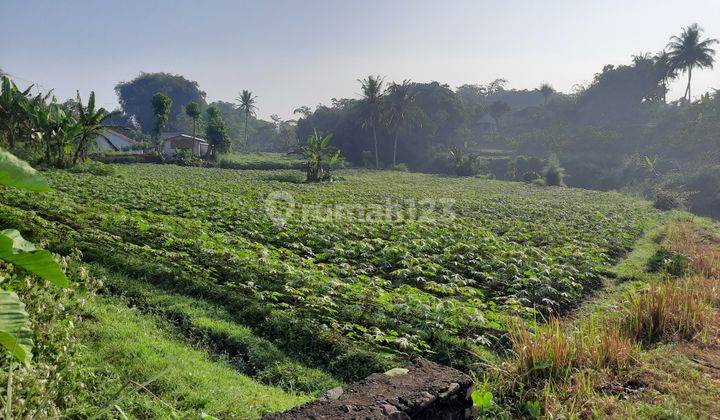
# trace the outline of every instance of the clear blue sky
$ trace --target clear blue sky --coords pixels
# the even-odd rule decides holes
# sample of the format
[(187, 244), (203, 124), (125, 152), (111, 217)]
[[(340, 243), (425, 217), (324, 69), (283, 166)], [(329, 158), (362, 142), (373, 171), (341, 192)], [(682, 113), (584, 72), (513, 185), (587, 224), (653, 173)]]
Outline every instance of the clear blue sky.
[[(574, 83), (586, 84), (607, 63), (628, 63), (632, 54), (663, 49), (670, 35), (679, 33), (682, 27), (696, 21), (707, 30), (705, 34), (720, 39), (720, 3), (716, 0), (667, 1), (663, 0), (616, 1), (596, 0), (411, 1), (331, 0), (282, 1), (258, 0), (254, 2), (165, 0), (73, 1), (2, 0), (0, 15), (0, 68), (13, 75), (54, 90), (61, 99), (95, 90), (102, 105), (112, 108), (118, 104), (113, 88), (117, 82), (132, 79), (141, 71), (178, 73), (198, 82), (210, 100), (233, 101), (240, 89), (251, 89), (259, 98), (259, 116), (266, 117), (273, 113), (289, 119), (295, 106), (328, 103), (332, 97), (355, 97), (360, 91), (356, 79), (372, 74), (384, 75), (389, 80), (442, 81), (454, 87), (466, 83), (487, 82), (500, 76), (509, 80), (512, 88), (533, 88), (546, 81), (563, 91), (570, 91)], [(695, 72), (694, 93), (720, 87), (720, 63), (715, 70)], [(675, 82), (671, 96), (682, 95), (682, 82)]]

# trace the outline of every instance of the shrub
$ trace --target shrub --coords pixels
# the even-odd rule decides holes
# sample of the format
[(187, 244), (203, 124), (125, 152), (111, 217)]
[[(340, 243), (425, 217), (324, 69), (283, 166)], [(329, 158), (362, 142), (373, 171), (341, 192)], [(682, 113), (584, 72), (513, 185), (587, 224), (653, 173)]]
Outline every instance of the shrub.
[[(517, 156), (512, 163), (514, 175), (514, 179), (519, 180), (525, 180), (525, 175), (529, 173), (532, 174), (540, 174), (547, 163), (542, 159), (537, 157), (533, 157)], [(541, 176), (537, 175), (536, 179)]]
[(512, 162), (510, 158), (503, 157), (501, 158), (494, 158), (486, 160), (486, 166), (489, 173), (493, 178), (498, 179), (508, 179), (509, 175), (511, 171)]
[(388, 169), (392, 171), (407, 172), (408, 170), (408, 168), (406, 164), (402, 163), (396, 163), (398, 164), (391, 165)]
[(661, 248), (649, 259), (647, 264), (649, 272), (665, 272), (673, 276), (678, 277), (684, 275), (688, 268), (689, 264), (687, 257), (677, 253)]
[(365, 150), (361, 153), (362, 166), (366, 168), (375, 168), (374, 157), (373, 151)]
[(522, 174), (522, 178), (523, 182), (525, 182), (529, 183), (541, 178), (540, 174), (534, 171), (529, 171)]
[(456, 163), (455, 168), (455, 174), (459, 176), (473, 176), (478, 174), (480, 169), (479, 161), (477, 157), (473, 155), (465, 155)]
[(653, 206), (660, 210), (670, 210), (680, 208), (682, 205), (682, 199), (679, 193), (668, 190), (662, 189), (658, 189), (655, 193), (654, 201)]
[(696, 213), (717, 218), (720, 217), (720, 165), (713, 165), (701, 166), (696, 169), (682, 172), (676, 172), (664, 177), (663, 188), (667, 190), (676, 191), (690, 191), (679, 197), (682, 199), (681, 203), (686, 205), (688, 209)]
[(330, 364), (329, 369), (330, 373), (335, 377), (348, 382), (356, 381), (365, 377), (373, 373), (386, 371), (393, 367), (389, 360), (382, 355), (382, 354), (361, 349), (352, 349), (334, 359)]
[(564, 185), (563, 179), (564, 177), (564, 171), (561, 167), (558, 159), (556, 155), (551, 155), (544, 170), (544, 178), (546, 186), (560, 186)]

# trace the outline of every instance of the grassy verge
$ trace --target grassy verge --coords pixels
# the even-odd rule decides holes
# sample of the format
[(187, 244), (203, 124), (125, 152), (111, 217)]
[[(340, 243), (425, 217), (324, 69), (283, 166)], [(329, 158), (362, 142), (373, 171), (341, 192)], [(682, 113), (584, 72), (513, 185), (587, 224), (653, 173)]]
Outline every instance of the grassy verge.
[(298, 391), (317, 395), (342, 383), (323, 371), (307, 367), (289, 358), (269, 340), (256, 336), (250, 328), (237, 323), (237, 319), (222, 306), (200, 299), (174, 293), (140, 280), (109, 272), (97, 264), (88, 266), (94, 274), (102, 276), (105, 284), (113, 293), (121, 295), (128, 303), (143, 310), (173, 321), (185, 334), (209, 344), (218, 352), (228, 355), (236, 369), (265, 383), (291, 391)]
[[(700, 417), (720, 414), (720, 404), (714, 396), (720, 388), (720, 374), (716, 359), (720, 361), (720, 276), (720, 239), (716, 235), (716, 227), (705, 220), (696, 221), (683, 215), (673, 215), (671, 219), (650, 229), (632, 253), (616, 269), (619, 283), (610, 292), (591, 303), (573, 318), (532, 325), (520, 323), (511, 332), (512, 354), (498, 369), (484, 375), (485, 388), (495, 396), (495, 402), (483, 408), (487, 414), (522, 415), (556, 417), (634, 416), (649, 417), (682, 415)], [(708, 392), (699, 393), (689, 392), (695, 385)]]
[(229, 418), (258, 418), (264, 414), (282, 410), (307, 401), (308, 396), (288, 393), (280, 389), (260, 384), (237, 372), (227, 363), (213, 361), (206, 351), (189, 346), (172, 333), (167, 323), (158, 317), (145, 315), (128, 308), (119, 300), (99, 298), (87, 308), (89, 318), (81, 337), (84, 346), (76, 362), (88, 368), (85, 386), (88, 391), (79, 397), (77, 405), (66, 414), (73, 416), (82, 416), (101, 413), (108, 417), (121, 417), (125, 415), (138, 418), (197, 417), (202, 413)]

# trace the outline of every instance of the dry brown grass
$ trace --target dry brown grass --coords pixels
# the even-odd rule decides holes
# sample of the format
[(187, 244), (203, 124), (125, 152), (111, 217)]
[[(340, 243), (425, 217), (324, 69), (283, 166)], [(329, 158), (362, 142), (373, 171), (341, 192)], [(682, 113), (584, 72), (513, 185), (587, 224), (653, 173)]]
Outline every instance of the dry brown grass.
[(720, 239), (713, 233), (704, 228), (690, 222), (679, 222), (668, 227), (663, 244), (667, 249), (685, 256), (689, 259), (693, 268), (697, 274), (707, 277), (714, 278), (720, 277)]
[(570, 331), (557, 319), (551, 319), (547, 323), (537, 326), (533, 332), (524, 326), (518, 326), (512, 331), (511, 338), (515, 358), (511, 362), (509, 369), (514, 381), (519, 381), (525, 386), (537, 386), (544, 382), (564, 383), (570, 381), (575, 373), (586, 369), (618, 371), (630, 363), (637, 346), (631, 340), (624, 336), (618, 327), (602, 325), (597, 321), (590, 321), (583, 324), (577, 329)]
[(618, 399), (601, 391), (603, 384), (616, 383), (628, 372), (645, 364), (638, 362), (638, 356), (647, 354), (648, 345), (659, 342), (678, 343), (688, 346), (720, 345), (719, 333), (720, 313), (720, 239), (708, 231), (689, 222), (681, 222), (670, 226), (663, 241), (663, 247), (688, 258), (692, 273), (681, 278), (670, 278), (659, 281), (643, 290), (629, 293), (616, 312), (596, 318), (564, 323), (556, 318), (531, 328), (521, 323), (510, 332), (514, 356), (505, 365), (505, 378), (500, 381), (505, 392), (522, 401), (537, 399), (542, 401), (545, 414), (574, 416), (617, 415), (622, 412), (633, 412), (636, 407), (620, 403)]
[(713, 303), (717, 301), (717, 293), (720, 288), (720, 280), (703, 277), (693, 276), (676, 280), (670, 280), (650, 287), (642, 293), (635, 295), (630, 295), (627, 303), (623, 309), (624, 317), (622, 330), (627, 337), (639, 343), (649, 344), (664, 340), (692, 340), (700, 336), (716, 314)]

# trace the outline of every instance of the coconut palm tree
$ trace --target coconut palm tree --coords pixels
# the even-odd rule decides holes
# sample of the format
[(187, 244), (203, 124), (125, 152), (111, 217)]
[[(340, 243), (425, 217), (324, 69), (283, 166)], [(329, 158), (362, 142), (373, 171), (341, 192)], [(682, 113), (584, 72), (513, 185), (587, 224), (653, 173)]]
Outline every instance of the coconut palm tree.
[(408, 80), (404, 80), (402, 84), (392, 83), (388, 88), (385, 96), (385, 100), (387, 108), (386, 113), (388, 126), (392, 127), (394, 132), (393, 155), (393, 165), (397, 164), (397, 152), (398, 136), (406, 121), (407, 113), (415, 98), (416, 94), (413, 83)]
[(248, 120), (249, 116), (253, 115), (254, 116), (257, 109), (256, 102), (257, 97), (253, 95), (251, 91), (247, 90), (243, 90), (237, 100), (239, 102), (238, 109), (245, 114), (244, 135), (244, 142), (246, 146), (248, 143), (248, 132), (247, 134)]
[(704, 30), (695, 23), (693, 24), (683, 29), (680, 36), (672, 36), (667, 46), (668, 50), (669, 60), (673, 68), (680, 71), (687, 72), (688, 76), (688, 81), (685, 93), (685, 97), (689, 103), (691, 100), (691, 86), (692, 72), (694, 68), (702, 69), (705, 68), (713, 69), (715, 50), (710, 47), (718, 42), (718, 40), (709, 38), (702, 40), (701, 35)]
[(378, 143), (376, 129), (379, 123), (382, 106), (382, 96), (383, 78), (379, 76), (374, 76), (370, 75), (365, 79), (359, 79), (362, 88), (363, 98), (361, 99), (359, 108), (363, 122), (363, 126), (371, 129), (373, 137), (375, 161), (376, 169), (379, 169)]
[(185, 108), (185, 112), (193, 121), (193, 137), (196, 137), (196, 130), (197, 122), (202, 114), (199, 104), (196, 102), (192, 101), (187, 104)]
[(544, 99), (544, 105), (547, 105), (548, 101), (550, 97), (551, 96), (556, 93), (555, 89), (549, 84), (548, 83), (544, 83), (540, 86), (539, 91), (542, 95)]

